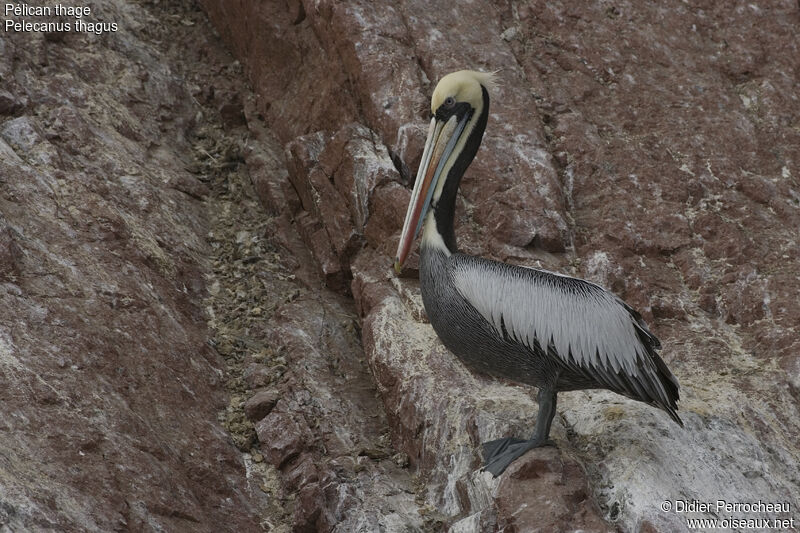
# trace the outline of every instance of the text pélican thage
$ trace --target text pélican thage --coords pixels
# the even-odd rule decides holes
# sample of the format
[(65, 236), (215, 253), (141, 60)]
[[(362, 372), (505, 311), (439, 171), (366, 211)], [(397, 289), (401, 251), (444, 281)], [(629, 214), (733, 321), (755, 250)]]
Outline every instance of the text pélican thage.
[[(5, 3), (3, 10), (4, 16), (3, 27), (6, 32), (72, 32), (100, 34), (118, 31), (118, 26), (116, 22), (107, 22), (91, 20), (85, 20), (92, 15), (91, 7), (87, 5), (71, 5), (57, 4), (53, 6), (33, 6), (23, 3)], [(48, 20), (54, 17), (60, 18), (60, 20)]]

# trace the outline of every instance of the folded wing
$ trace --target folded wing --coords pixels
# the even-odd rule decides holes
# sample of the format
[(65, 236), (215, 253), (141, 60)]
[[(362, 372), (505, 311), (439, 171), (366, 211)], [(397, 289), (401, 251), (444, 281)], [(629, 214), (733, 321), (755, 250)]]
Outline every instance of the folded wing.
[(527, 347), (533, 352), (538, 348), (544, 355), (556, 357), (566, 368), (597, 381), (598, 385), (662, 408), (681, 424), (677, 414), (678, 382), (655, 350), (661, 347), (659, 341), (648, 329), (640, 315), (616, 296), (597, 285), (583, 280), (541, 270), (510, 265), (468, 255), (454, 254), (450, 259), (450, 272), (457, 290), (498, 332)]

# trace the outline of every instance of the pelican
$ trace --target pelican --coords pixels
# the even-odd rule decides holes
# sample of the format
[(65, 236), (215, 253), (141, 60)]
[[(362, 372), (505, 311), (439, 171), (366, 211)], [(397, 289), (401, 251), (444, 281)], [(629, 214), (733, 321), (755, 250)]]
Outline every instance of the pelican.
[(684, 425), (676, 412), (680, 384), (657, 353), (661, 343), (648, 329), (640, 314), (615, 295), (592, 282), (544, 270), (512, 265), (458, 252), (453, 223), (456, 197), (461, 178), (477, 153), (487, 124), (492, 74), (460, 70), (443, 77), (434, 90), (431, 103), (432, 119), (401, 235), (394, 267), (399, 272), (422, 228), (419, 269), (422, 298), (429, 320), (444, 345), (473, 370), (538, 388), (539, 409), (532, 436), (529, 440), (507, 437), (483, 443), (484, 469), (498, 477), (512, 462), (533, 448), (554, 444), (548, 438), (559, 391), (606, 389), (665, 410), (676, 423)]

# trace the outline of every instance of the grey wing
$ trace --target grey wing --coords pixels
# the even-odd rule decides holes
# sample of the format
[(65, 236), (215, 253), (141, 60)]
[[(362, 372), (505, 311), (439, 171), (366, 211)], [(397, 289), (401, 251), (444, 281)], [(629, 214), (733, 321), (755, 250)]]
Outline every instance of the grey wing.
[(537, 346), (558, 358), (564, 366), (596, 381), (600, 385), (633, 398), (662, 407), (680, 424), (676, 413), (678, 394), (678, 382), (655, 351), (661, 344), (648, 329), (640, 315), (615, 295), (590, 282), (542, 270), (516, 266), (461, 254), (454, 254), (450, 259), (450, 272), (457, 290), (501, 335), (505, 335), (533, 350)]

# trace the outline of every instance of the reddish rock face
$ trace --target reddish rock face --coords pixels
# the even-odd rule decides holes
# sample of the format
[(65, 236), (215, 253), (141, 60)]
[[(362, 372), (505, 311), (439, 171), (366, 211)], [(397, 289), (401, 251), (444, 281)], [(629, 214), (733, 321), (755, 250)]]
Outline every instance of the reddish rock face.
[[(397, 205), (374, 204), (373, 193), (378, 188), (386, 188), (389, 194), (399, 194), (397, 182), (399, 176), (388, 155), (375, 134), (362, 126), (350, 124), (346, 125), (330, 138), (320, 132), (298, 138), (288, 144), (286, 150), (290, 181), (301, 201), (303, 211), (298, 216), (300, 235), (314, 256), (328, 287), (341, 291), (349, 291), (350, 271), (349, 264), (355, 254), (363, 245), (367, 226), (373, 210)], [(372, 239), (389, 238), (402, 224), (402, 217), (390, 217), (391, 225), (387, 226), (387, 218), (381, 213), (370, 227)]]
[[(204, 23), (200, 14), (181, 11), (182, 25), (163, 10), (135, 9), (114, 1), (93, 6), (93, 16), (117, 22), (124, 31), (103, 36), (69, 33), (58, 39), (43, 38), (41, 34), (6, 32), (0, 38), (0, 374), (0, 528), (17, 531), (257, 531), (262, 497), (249, 489), (242, 458), (216, 419), (225, 402), (219, 355), (209, 347), (203, 305), (207, 256), (205, 199), (209, 189), (186, 169), (193, 160), (189, 137), (199, 111), (185, 82), (192, 70), (186, 66), (204, 56), (208, 69), (222, 68), (226, 52), (203, 36), (191, 36), (188, 24)], [(187, 48), (193, 43), (192, 52), (183, 57), (157, 39)]]
[(256, 422), (261, 420), (271, 413), (276, 404), (279, 399), (277, 392), (272, 390), (261, 390), (247, 400), (244, 406), (245, 413), (251, 421)]
[[(496, 498), (500, 519), (497, 527), (504, 531), (527, 531), (534, 523), (539, 531), (556, 531), (563, 530), (565, 524), (581, 523), (584, 531), (616, 531), (597, 516), (591, 496), (586, 489), (583, 470), (579, 464), (572, 459), (561, 454), (555, 448), (547, 448), (540, 451), (535, 459), (527, 461), (519, 461), (509, 468), (497, 490)], [(549, 487), (547, 491), (541, 491), (543, 486)]]
[[(129, 30), (105, 36), (4, 34), (0, 44), (0, 219), (0, 380), (0, 446), (7, 456), (0, 466), (0, 521), (14, 529), (255, 531), (263, 509), (278, 507), (283, 529), (504, 531), (567, 530), (682, 531), (687, 515), (660, 510), (663, 501), (787, 501), (798, 509), (800, 259), (797, 145), (798, 6), (793, 2), (760, 5), (543, 2), (432, 4), (428, 2), (255, 2), (202, 0), (210, 18), (241, 63), (234, 63), (208, 39), (199, 15), (171, 2), (172, 11), (133, 11), (116, 0), (97, 13)], [(425, 319), (412, 258), (404, 278), (389, 269), (424, 138), (433, 86), (445, 74), (464, 67), (499, 72), (483, 147), (463, 180), (455, 222), (463, 251), (586, 277), (612, 289), (642, 312), (664, 344), (663, 356), (682, 383), (681, 430), (657, 411), (600, 391), (562, 394), (553, 435), (559, 447), (530, 452), (497, 481), (480, 472), (479, 444), (499, 436), (528, 434), (536, 408), (528, 390), (474, 376), (444, 349)], [(206, 258), (228, 244), (235, 250), (225, 261), (244, 286), (233, 289), (245, 327), (218, 352), (240, 365), (224, 378), (240, 389), (242, 438), (260, 441), (243, 459), (215, 421), (224, 404), (220, 359), (207, 343)], [(224, 192), (255, 211), (255, 194), (266, 209), (232, 225), (223, 242), (210, 239), (205, 208), (221, 191), (199, 181), (195, 145), (221, 139), (207, 129), (226, 128), (247, 140), (216, 147), (202, 160), (219, 171), (236, 167)], [(274, 477), (274, 486), (251, 487), (256, 468)], [(247, 76), (257, 95), (248, 95), (240, 71)]]

